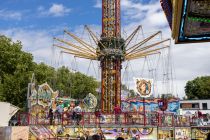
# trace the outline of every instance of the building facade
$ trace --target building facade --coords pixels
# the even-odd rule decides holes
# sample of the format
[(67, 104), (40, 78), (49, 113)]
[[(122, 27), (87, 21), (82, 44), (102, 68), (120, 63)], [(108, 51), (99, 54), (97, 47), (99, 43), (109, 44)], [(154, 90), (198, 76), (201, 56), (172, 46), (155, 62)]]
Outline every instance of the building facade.
[(182, 114), (185, 115), (195, 114), (195, 113), (199, 111), (203, 114), (210, 114), (210, 99), (206, 99), (208, 100), (180, 100), (180, 109), (182, 110)]

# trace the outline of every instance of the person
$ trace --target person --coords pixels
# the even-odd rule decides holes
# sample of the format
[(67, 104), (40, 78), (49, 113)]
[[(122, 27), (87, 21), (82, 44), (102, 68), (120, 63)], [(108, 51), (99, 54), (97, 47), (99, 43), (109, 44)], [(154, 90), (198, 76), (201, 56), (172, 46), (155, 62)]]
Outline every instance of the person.
[(120, 119), (121, 107), (120, 109), (119, 105), (117, 105), (114, 107), (115, 119), (115, 123), (119, 123)]
[(79, 140), (86, 140), (86, 139), (83, 135), (82, 138), (81, 136)]
[(73, 115), (74, 117), (72, 118), (76, 119), (77, 125), (79, 125), (79, 121), (80, 122), (82, 118), (82, 113), (81, 115), (82, 111), (82, 110), (79, 104), (73, 109)]
[(98, 132), (98, 133), (101, 139), (102, 140), (106, 140), (106, 139), (102, 130), (100, 126)]
[(115, 140), (124, 140), (124, 138), (123, 137), (119, 137)]
[(207, 135), (207, 136), (206, 140), (210, 140), (210, 131)]
[(105, 116), (102, 114), (101, 109), (96, 109), (95, 112), (96, 119), (96, 123), (104, 123), (105, 121)]
[(203, 116), (202, 112), (198, 111), (197, 113), (198, 117), (198, 125), (201, 125), (202, 127), (203, 123)]
[(198, 118), (202, 118), (203, 116), (202, 112), (198, 111)]
[(63, 112), (63, 108), (61, 104), (61, 103), (56, 107), (56, 111), (58, 122), (61, 122)]
[(101, 140), (101, 138), (98, 134), (94, 134), (92, 137), (93, 140)]
[(140, 135), (138, 135), (140, 134), (136, 135), (136, 139), (139, 140), (140, 140)]
[(53, 123), (53, 111), (51, 107), (49, 110), (48, 117), (50, 120), (50, 125), (54, 124)]
[(90, 136), (90, 132), (88, 131), (86, 131), (85, 134), (86, 139), (84, 140), (92, 140), (92, 136)]
[[(96, 109), (95, 111), (96, 123), (99, 123), (100, 122), (99, 118), (100, 120), (101, 113), (99, 109)], [(99, 120), (99, 121), (98, 122), (98, 120)]]
[(196, 123), (196, 116), (193, 114), (191, 118), (192, 118), (192, 124), (195, 125)]

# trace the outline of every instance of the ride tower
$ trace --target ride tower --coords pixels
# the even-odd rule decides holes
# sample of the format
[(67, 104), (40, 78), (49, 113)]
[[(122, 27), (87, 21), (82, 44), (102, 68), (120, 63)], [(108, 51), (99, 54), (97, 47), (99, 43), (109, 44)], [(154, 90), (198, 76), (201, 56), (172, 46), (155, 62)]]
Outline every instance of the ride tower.
[(101, 67), (101, 108), (103, 112), (109, 112), (107, 113), (113, 112), (114, 107), (117, 106), (121, 106), (121, 70), (122, 66), (121, 65), (124, 60), (125, 52), (125, 42), (123, 38), (121, 38), (121, 34), (120, 13), (120, 0), (102, 0), (102, 32), (100, 40), (97, 49), (100, 53), (98, 56), (98, 60), (100, 61)]
[[(159, 55), (163, 49), (167, 48), (171, 45), (162, 44), (166, 42), (170, 42), (170, 39), (166, 39), (164, 40), (160, 37), (161, 41), (151, 40), (160, 35), (162, 37), (161, 30), (151, 34), (147, 37), (144, 36), (139, 42), (131, 43), (138, 34), (141, 29), (143, 34), (142, 26), (140, 24), (125, 40), (121, 36), (121, 32), (120, 9), (120, 0), (102, 0), (102, 32), (100, 37), (93, 33), (87, 25), (85, 25), (85, 28), (88, 32), (90, 37), (94, 41), (95, 45), (91, 44), (91, 42), (86, 42), (85, 40), (81, 39), (69, 31), (64, 30), (65, 35), (66, 34), (76, 42), (76, 44), (70, 40), (60, 39), (55, 37), (54, 39), (56, 43), (52, 45), (61, 49), (62, 49), (61, 53), (72, 54), (74, 57), (92, 60), (96, 61), (100, 61), (101, 71), (101, 99), (100, 103), (102, 112), (113, 113), (115, 105), (121, 107), (121, 76), (122, 62), (126, 61), (130, 61), (136, 59), (144, 58), (151, 55)], [(58, 42), (60, 44), (55, 44)]]

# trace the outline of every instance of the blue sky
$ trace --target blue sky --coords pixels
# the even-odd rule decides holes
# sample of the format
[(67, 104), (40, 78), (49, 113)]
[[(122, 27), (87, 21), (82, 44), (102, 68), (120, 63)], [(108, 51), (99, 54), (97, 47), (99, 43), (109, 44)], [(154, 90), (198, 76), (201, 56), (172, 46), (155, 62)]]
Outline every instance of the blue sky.
[(1, 1), (0, 10), (0, 16), (2, 19), (0, 22), (1, 28), (11, 28), (15, 27), (28, 28), (38, 29), (47, 28), (52, 28), (56, 26), (65, 26), (65, 25), (70, 27), (73, 28), (78, 25), (87, 24), (100, 24), (101, 10), (98, 8), (92, 8), (95, 4), (95, 0), (89, 0), (85, 2), (83, 1), (85, 0), (58, 0), (60, 1), (54, 0), (9, 0), (3, 1), (4, 0)]
[[(90, 0), (86, 1), (82, 0), (29, 0), (8, 0), (4, 1), (2, 0), (0, 7), (0, 18), (1, 18), (0, 22), (1, 28), (7, 29), (16, 27), (17, 28), (25, 28), (40, 29), (53, 28), (59, 26), (67, 26), (73, 28), (79, 25), (83, 25), (85, 24), (90, 25), (94, 24), (99, 25), (101, 24), (101, 0)], [(146, 5), (150, 3), (159, 2), (156, 0), (133, 0), (131, 4), (137, 4), (137, 6), (140, 1), (142, 5)], [(125, 5), (122, 9), (122, 25), (127, 25), (125, 24), (131, 21), (126, 20), (126, 13), (125, 9), (126, 7)], [(135, 15), (135, 8), (132, 10), (130, 9), (131, 15), (134, 11)], [(149, 9), (143, 9), (142, 12), (143, 13)], [(123, 3), (130, 5), (126, 1)], [(129, 8), (132, 8), (131, 5)], [(137, 19), (133, 19), (133, 21), (135, 20)]]
[[(88, 25), (92, 27), (90, 28), (99, 35), (101, 31), (101, 0), (1, 0), (0, 9), (0, 34), (2, 34), (12, 38), (14, 41), (19, 40), (23, 43), (23, 50), (32, 53), (36, 62), (43, 62), (56, 67), (61, 64), (59, 50), (52, 48), (53, 40), (54, 36), (63, 36), (63, 29), (67, 28), (67, 29), (81, 37), (83, 30), (83, 25)], [(187, 81), (199, 76), (206, 75), (210, 75), (210, 50), (209, 43), (196, 44), (174, 45), (172, 40), (172, 49), (174, 72), (175, 78), (174, 83), (177, 83), (174, 88), (174, 93), (179, 95), (180, 97), (184, 96), (184, 87)], [(142, 25), (145, 35), (153, 33), (160, 30), (163, 32), (163, 38), (171, 38), (171, 31), (168, 26), (165, 16), (160, 5), (159, 0), (121, 0), (121, 10), (122, 32), (123, 35), (128, 34), (135, 29), (138, 25)], [(132, 70), (134, 73), (130, 71), (130, 75), (137, 76), (142, 66), (143, 60), (139, 60), (131, 62), (133, 66)], [(77, 60), (79, 69), (84, 73), (87, 71), (89, 62), (83, 59)], [(70, 56), (62, 56), (62, 64), (71, 68), (75, 60)], [(94, 73), (92, 69), (90, 72)]]

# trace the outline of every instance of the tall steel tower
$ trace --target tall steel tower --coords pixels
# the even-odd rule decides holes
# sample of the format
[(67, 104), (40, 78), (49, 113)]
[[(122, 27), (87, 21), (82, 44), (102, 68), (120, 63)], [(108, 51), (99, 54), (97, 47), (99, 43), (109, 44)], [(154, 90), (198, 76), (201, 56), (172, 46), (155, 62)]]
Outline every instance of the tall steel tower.
[(90, 30), (88, 26), (84, 26), (95, 43), (95, 46), (93, 46), (66, 30), (64, 32), (80, 44), (77, 45), (69, 41), (63, 40), (65, 39), (54, 38), (57, 42), (63, 43), (62, 45), (58, 44), (53, 45), (62, 49), (61, 52), (73, 55), (76, 57), (88, 59), (93, 60), (100, 61), (101, 69), (101, 108), (103, 112), (113, 112), (115, 106), (121, 106), (121, 77), (122, 61), (129, 61), (135, 59), (143, 58), (149, 55), (161, 54), (160, 50), (170, 47), (167, 45), (159, 45), (171, 39), (162, 40), (157, 42), (147, 43), (152, 39), (162, 33), (159, 31), (144, 39), (132, 46), (128, 46), (138, 31), (142, 29), (142, 26), (138, 26), (125, 40), (121, 36), (121, 32), (120, 9), (120, 0), (102, 0), (102, 33), (100, 37), (98, 37)]
[(121, 96), (121, 64), (123, 60), (124, 62), (125, 50), (125, 43), (124, 39), (121, 38), (121, 34), (120, 13), (120, 0), (102, 0), (102, 33), (100, 41), (101, 43), (98, 44), (98, 49), (101, 53), (98, 57), (98, 58), (101, 63), (101, 68), (102, 70), (101, 75), (102, 79), (101, 84), (101, 109), (105, 112), (112, 112), (114, 107), (116, 106), (120, 106)]

